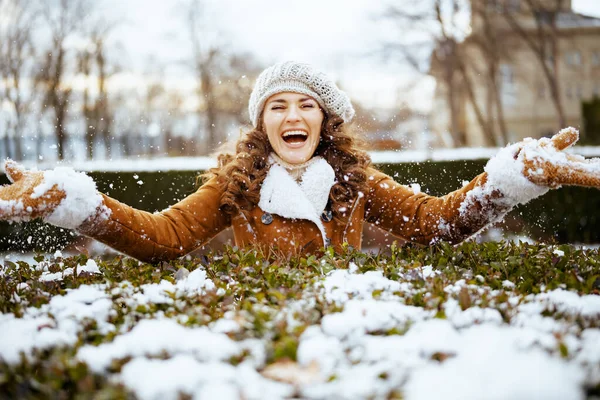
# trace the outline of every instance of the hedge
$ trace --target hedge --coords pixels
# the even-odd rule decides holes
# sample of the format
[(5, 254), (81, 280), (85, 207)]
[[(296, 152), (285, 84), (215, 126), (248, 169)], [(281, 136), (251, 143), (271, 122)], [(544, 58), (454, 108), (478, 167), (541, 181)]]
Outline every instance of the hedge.
[[(565, 187), (559, 190), (554, 190), (526, 205), (520, 206), (510, 214), (503, 228), (515, 234), (528, 236), (535, 240), (554, 241), (561, 243), (600, 243), (600, 191), (592, 189), (573, 187)], [(196, 179), (199, 173), (188, 171), (170, 171), (166, 172), (139, 172), (135, 173), (101, 172), (88, 173), (97, 183), (99, 190), (125, 203), (140, 209), (150, 211), (162, 210), (193, 192), (197, 186)], [(482, 171), (487, 160), (451, 161), (391, 164), (384, 164), (376, 166), (402, 184), (419, 183), (424, 192), (439, 196), (460, 188), (464, 180), (470, 180)], [(37, 221), (29, 224), (10, 224), (0, 221), (0, 251), (15, 250), (29, 250), (52, 251), (73, 241), (75, 234)], [(0, 175), (0, 184), (8, 183), (5, 175)]]
[[(549, 394), (536, 392), (556, 369), (549, 367), (559, 363), (582, 372), (557, 377), (563, 385), (577, 379), (582, 393), (567, 398), (598, 398), (600, 391), (597, 344), (593, 340), (600, 326), (600, 314), (595, 296), (600, 293), (600, 261), (598, 249), (583, 249), (568, 245), (555, 246), (506, 243), (466, 243), (455, 247), (442, 243), (428, 247), (414, 246), (392, 247), (390, 256), (367, 254), (351, 250), (335, 254), (329, 250), (320, 260), (313, 256), (279, 260), (265, 258), (255, 251), (227, 248), (221, 253), (198, 258), (189, 257), (153, 265), (118, 256), (104, 261), (85, 257), (37, 256), (35, 262), (5, 262), (0, 271), (0, 323), (10, 343), (0, 348), (0, 398), (38, 399), (43, 398), (145, 398), (134, 390), (151, 381), (156, 373), (134, 374), (135, 384), (124, 378), (126, 368), (152, 357), (154, 363), (165, 363), (179, 355), (201, 358), (203, 353), (192, 348), (178, 349), (176, 337), (163, 349), (165, 330), (150, 331), (129, 353), (126, 345), (110, 357), (110, 364), (99, 370), (93, 358), (85, 358), (85, 349), (95, 354), (111, 348), (149, 320), (169, 326), (177, 323), (186, 331), (205, 329), (214, 334), (219, 320), (240, 327), (220, 333), (219, 340), (197, 345), (221, 347), (223, 339), (235, 346), (250, 339), (260, 351), (248, 351), (208, 365), (235, 368), (245, 361), (264, 374), (271, 368), (301, 361), (301, 350), (316, 334), (335, 350), (337, 344), (345, 350), (338, 353), (320, 345), (321, 358), (332, 365), (324, 381), (306, 381), (307, 371), (298, 376), (297, 393), (284, 398), (404, 398), (408, 379), (421, 372), (446, 391), (445, 396), (432, 398), (464, 398), (465, 388), (440, 378), (439, 368), (465, 356), (481, 371), (461, 371), (454, 379), (467, 380), (472, 399), (478, 387), (482, 399), (492, 389), (498, 398), (544, 398)], [(519, 351), (515, 366), (543, 351), (545, 365), (537, 364), (528, 384), (514, 384), (515, 373), (495, 349), (484, 363), (464, 346), (449, 352), (430, 350), (452, 348), (456, 337), (485, 327), (495, 338), (475, 341), (469, 345), (482, 351), (501, 344), (493, 340), (505, 334)], [(172, 368), (160, 379), (175, 390), (152, 393), (155, 397), (192, 398), (192, 386), (176, 383), (189, 381), (193, 374)], [(414, 346), (424, 346), (411, 351), (395, 350), (384, 356), (365, 344), (377, 342), (380, 349), (396, 349), (403, 338)], [(422, 335), (424, 325), (446, 327), (416, 343), (413, 336)], [(256, 372), (251, 382), (246, 381), (241, 391), (258, 382), (267, 387), (270, 382)], [(361, 391), (335, 397), (336, 389), (354, 388), (359, 377)], [(352, 330), (352, 335), (333, 337), (342, 325)], [(302, 396), (312, 385), (325, 390), (311, 396)], [(189, 291), (182, 289), (191, 273), (197, 277)], [(281, 398), (255, 391), (253, 395), (240, 398)], [(359, 303), (362, 317), (346, 319)], [(205, 279), (211, 279), (213, 290), (201, 289)], [(10, 360), (15, 348), (24, 351), (19, 359)], [(374, 366), (384, 369), (378, 375), (368, 374)], [(97, 272), (84, 272), (91, 261)], [(413, 310), (405, 320), (401, 310)], [(337, 327), (325, 336), (325, 326)], [(227, 377), (214, 375), (218, 384)], [(484, 384), (496, 378), (493, 388)], [(428, 315), (421, 319), (411, 315)]]

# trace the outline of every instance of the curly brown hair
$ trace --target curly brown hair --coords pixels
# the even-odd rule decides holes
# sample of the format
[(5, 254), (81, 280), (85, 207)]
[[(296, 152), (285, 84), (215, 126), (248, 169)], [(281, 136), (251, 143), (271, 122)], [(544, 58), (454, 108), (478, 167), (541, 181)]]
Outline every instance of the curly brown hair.
[[(232, 216), (241, 211), (247, 218), (250, 210), (258, 204), (260, 197), (260, 189), (269, 169), (268, 155), (273, 151), (260, 118), (258, 126), (239, 139), (235, 146), (235, 153), (222, 153), (218, 155), (218, 165), (201, 176), (204, 181), (217, 177), (224, 190), (221, 200), (221, 210)], [(329, 194), (329, 205), (335, 219), (339, 222), (346, 222), (359, 192), (365, 192), (368, 169), (371, 163), (370, 158), (364, 149), (366, 144), (352, 131), (345, 126), (342, 118), (335, 116), (330, 117), (326, 115), (322, 124), (320, 141), (314, 154), (323, 157), (332, 167), (337, 178)]]

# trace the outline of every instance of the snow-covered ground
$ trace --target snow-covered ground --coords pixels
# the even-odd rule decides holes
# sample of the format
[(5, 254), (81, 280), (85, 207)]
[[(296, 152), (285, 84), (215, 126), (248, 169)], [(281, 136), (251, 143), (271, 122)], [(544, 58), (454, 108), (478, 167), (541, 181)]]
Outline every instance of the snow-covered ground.
[[(28, 307), (21, 319), (10, 313), (0, 315), (0, 358), (11, 364), (19, 363), (20, 352), (33, 357), (33, 349), (47, 349), (56, 346), (76, 347), (83, 321), (95, 321), (99, 335), (116, 334), (114, 338), (97, 346), (86, 344), (77, 349), (76, 359), (85, 362), (93, 372), (110, 376), (113, 381), (122, 383), (142, 399), (176, 399), (181, 392), (199, 399), (272, 399), (296, 397), (311, 399), (384, 399), (400, 393), (407, 399), (584, 399), (584, 387), (600, 384), (600, 296), (579, 294), (560, 289), (524, 296), (514, 291), (515, 282), (504, 281), (502, 290), (492, 290), (481, 276), (475, 277), (477, 284), (470, 284), (464, 279), (444, 284), (448, 299), (434, 308), (405, 305), (406, 298), (422, 295), (425, 302), (436, 300), (415, 282), (440, 282), (441, 272), (429, 266), (405, 270), (397, 280), (390, 280), (379, 271), (360, 272), (352, 263), (349, 270), (333, 270), (306, 288), (299, 299), (288, 301), (274, 316), (274, 325), (285, 322), (291, 331), (305, 323), (303, 313), (325, 303), (331, 310), (317, 322), (306, 325), (299, 341), (296, 362), (283, 360), (266, 366), (268, 338), (235, 340), (237, 333), (253, 325), (243, 312), (230, 312), (204, 326), (185, 326), (189, 316), (175, 312), (188, 299), (220, 291), (201, 266), (173, 284), (167, 281), (137, 287), (129, 283), (83, 285), (51, 300), (40, 308)], [(133, 310), (161, 306), (163, 311), (148, 315), (137, 313), (135, 318), (117, 326), (110, 322), (122, 306)], [(46, 280), (59, 280), (74, 271), (42, 274)], [(92, 259), (80, 269), (96, 274), (101, 273)], [(111, 372), (115, 362), (125, 363), (118, 373)], [(465, 293), (474, 303), (464, 308)], [(48, 263), (40, 262), (36, 268), (44, 270)], [(554, 250), (556, 257), (563, 257), (565, 252)], [(27, 285), (21, 285), (19, 292), (28, 291)], [(20, 301), (18, 293), (12, 301)]]

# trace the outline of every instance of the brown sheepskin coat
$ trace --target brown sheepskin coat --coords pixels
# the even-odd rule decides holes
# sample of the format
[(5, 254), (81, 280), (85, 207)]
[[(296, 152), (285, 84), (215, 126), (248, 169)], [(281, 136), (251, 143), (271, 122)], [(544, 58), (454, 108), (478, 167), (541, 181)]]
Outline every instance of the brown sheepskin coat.
[[(111, 211), (109, 218), (104, 220), (93, 220), (78, 228), (80, 232), (140, 260), (153, 262), (180, 257), (205, 244), (220, 232), (231, 226), (237, 246), (253, 245), (267, 251), (276, 250), (291, 255), (320, 253), (324, 246), (323, 238), (315, 223), (307, 220), (285, 218), (265, 213), (257, 206), (251, 211), (248, 219), (241, 214), (231, 217), (218, 210), (222, 193), (214, 177), (202, 186), (193, 194), (163, 212), (153, 213), (137, 210), (104, 195), (104, 203)], [(487, 174), (483, 173), (462, 188), (442, 197), (433, 197), (397, 183), (390, 177), (377, 171), (368, 178), (368, 192), (357, 198), (346, 223), (339, 223), (335, 219), (323, 218), (323, 224), (328, 237), (326, 243), (339, 250), (344, 242), (360, 250), (363, 222), (372, 223), (398, 237), (425, 245), (440, 240), (456, 243), (472, 235), (489, 223), (490, 219), (508, 210), (489, 210), (490, 207), (501, 208), (492, 202), (472, 202), (466, 213), (459, 210), (468, 192), (486, 182)]]

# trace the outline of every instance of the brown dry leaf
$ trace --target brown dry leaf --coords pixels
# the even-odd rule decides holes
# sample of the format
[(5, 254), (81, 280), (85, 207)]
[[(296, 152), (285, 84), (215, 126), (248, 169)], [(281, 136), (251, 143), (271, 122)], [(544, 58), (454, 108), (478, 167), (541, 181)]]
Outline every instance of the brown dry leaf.
[(319, 380), (319, 366), (316, 360), (311, 361), (308, 366), (302, 366), (295, 362), (288, 359), (280, 360), (266, 367), (261, 373), (266, 378), (281, 382), (297, 385), (302, 385), (312, 383)]
[(460, 291), (458, 295), (458, 299), (460, 306), (463, 311), (471, 307), (472, 303), (470, 295), (468, 289), (464, 286)]

